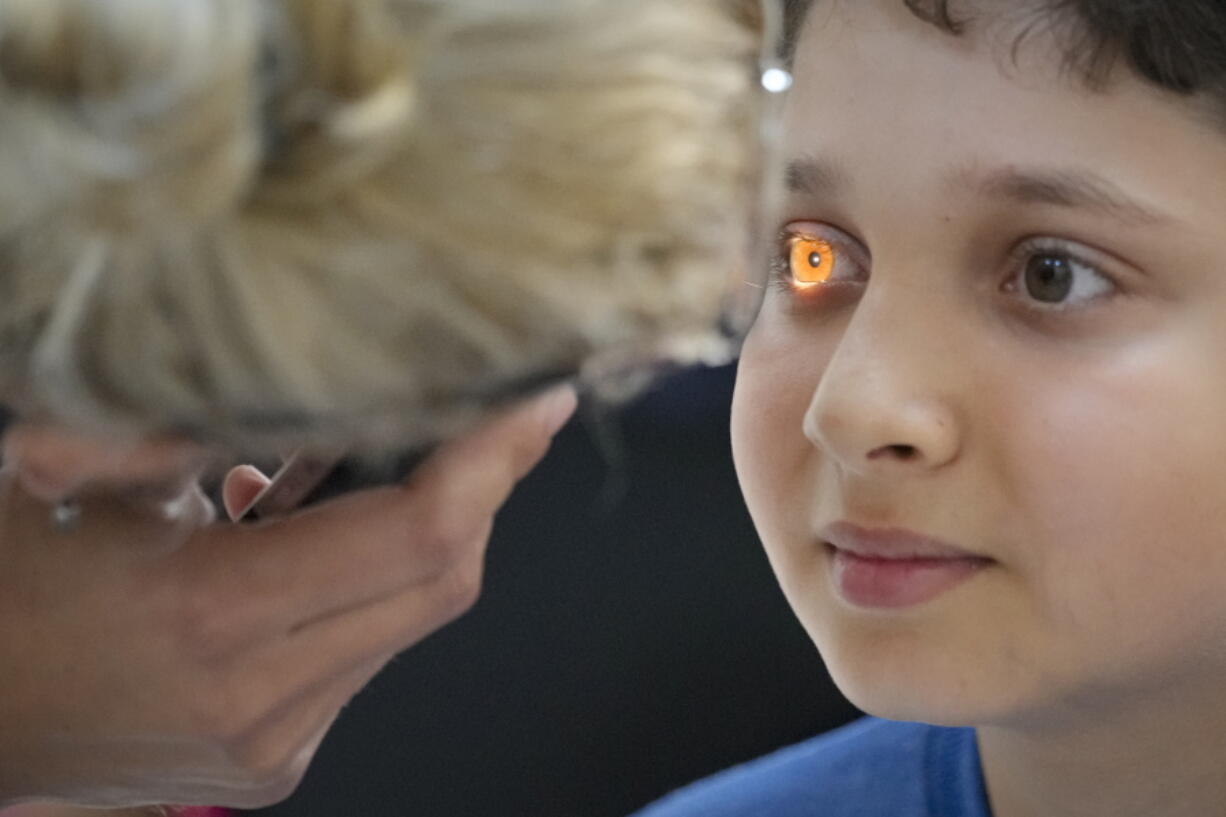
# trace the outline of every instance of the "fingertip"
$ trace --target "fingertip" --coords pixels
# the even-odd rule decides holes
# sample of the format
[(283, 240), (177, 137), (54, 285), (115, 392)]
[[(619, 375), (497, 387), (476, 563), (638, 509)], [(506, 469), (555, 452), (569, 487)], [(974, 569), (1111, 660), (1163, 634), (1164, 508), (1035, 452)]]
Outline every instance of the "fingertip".
[(15, 426), (6, 432), (3, 443), (4, 464), (14, 469), (26, 491), (45, 501), (56, 501), (85, 490), (138, 489), (176, 495), (182, 492), (184, 484), (193, 481), (211, 460), (211, 452), (195, 443), (170, 437), (146, 439), (109, 439), (58, 426), (30, 423)]
[(270, 478), (251, 465), (240, 465), (230, 470), (223, 481), (222, 490), (222, 498), (227, 514), (231, 521), (236, 521), (267, 485), (271, 482)]
[(12, 469), (25, 492), (42, 501), (55, 503), (70, 495), (81, 481), (73, 466), (73, 457), (65, 455), (55, 438), (51, 437), (51, 444), (47, 444), (48, 435), (42, 428), (25, 425), (17, 425), (6, 432), (3, 443), (4, 466)]
[(43, 502), (50, 503), (56, 503), (64, 500), (74, 494), (79, 484), (78, 480), (68, 479), (62, 479), (52, 473), (18, 460), (15, 464), (16, 473), (23, 490), (31, 496)]
[(578, 406), (578, 396), (574, 387), (568, 383), (551, 390), (539, 398), (538, 409), (540, 413), (543, 432), (549, 437), (555, 436), (566, 424), (570, 420)]

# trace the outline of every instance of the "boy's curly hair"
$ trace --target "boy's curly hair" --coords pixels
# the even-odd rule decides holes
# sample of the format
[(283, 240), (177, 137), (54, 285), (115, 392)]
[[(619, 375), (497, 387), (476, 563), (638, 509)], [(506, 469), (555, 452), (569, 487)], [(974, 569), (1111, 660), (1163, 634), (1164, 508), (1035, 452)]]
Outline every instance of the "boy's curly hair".
[[(1081, 74), (1092, 86), (1100, 85), (1120, 59), (1140, 77), (1166, 90), (1183, 95), (1206, 94), (1226, 113), (1226, 4), (1218, 0), (1044, 0), (1032, 3), (1035, 12), (1031, 26), (1071, 23), (1062, 39), (1067, 66)], [(914, 14), (955, 35), (974, 19), (974, 9), (962, 9), (954, 0), (902, 0)], [(814, 0), (784, 0), (788, 36), (785, 47), (791, 55), (800, 26)]]

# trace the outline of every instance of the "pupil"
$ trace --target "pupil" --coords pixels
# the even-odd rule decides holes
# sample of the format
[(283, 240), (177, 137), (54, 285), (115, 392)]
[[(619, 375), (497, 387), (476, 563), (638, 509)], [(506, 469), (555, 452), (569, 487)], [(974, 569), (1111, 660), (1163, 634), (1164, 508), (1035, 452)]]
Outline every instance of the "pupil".
[(823, 262), (823, 257), (819, 252), (815, 251), (808, 256), (808, 263), (815, 269), (820, 267)]
[(1068, 260), (1058, 256), (1047, 255), (1032, 257), (1027, 264), (1026, 275), (1026, 284), (1029, 294), (1039, 301), (1049, 303), (1060, 303), (1068, 297), (1073, 288), (1073, 276), (1071, 266)]

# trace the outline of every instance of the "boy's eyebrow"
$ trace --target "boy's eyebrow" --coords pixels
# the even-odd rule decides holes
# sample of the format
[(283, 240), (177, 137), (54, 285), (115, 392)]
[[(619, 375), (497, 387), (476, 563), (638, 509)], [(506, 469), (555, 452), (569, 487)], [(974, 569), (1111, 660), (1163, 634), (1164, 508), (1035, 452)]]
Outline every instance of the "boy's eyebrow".
[(983, 174), (976, 170), (967, 168), (954, 174), (959, 183), (967, 183), (983, 195), (1022, 204), (1041, 204), (1072, 208), (1090, 209), (1120, 221), (1149, 225), (1170, 222), (1170, 218), (1151, 209), (1125, 194), (1117, 185), (1089, 171), (1036, 168), (1028, 169), (1007, 168)]
[[(1007, 168), (984, 173), (976, 166), (969, 166), (953, 173), (956, 187), (969, 187), (988, 197), (1008, 200), (1016, 203), (1052, 205), (1061, 207), (1090, 209), (1124, 222), (1151, 225), (1171, 222), (1171, 218), (1153, 210), (1127, 195), (1114, 183), (1089, 171), (1040, 168), (1029, 169)], [(850, 178), (842, 165), (828, 159), (808, 157), (788, 162), (785, 177), (787, 191), (815, 198), (831, 197), (850, 185)]]
[(786, 166), (785, 177), (786, 187), (789, 192), (798, 193), (817, 198), (832, 196), (849, 182), (848, 176), (841, 166), (827, 159), (804, 158), (790, 161)]

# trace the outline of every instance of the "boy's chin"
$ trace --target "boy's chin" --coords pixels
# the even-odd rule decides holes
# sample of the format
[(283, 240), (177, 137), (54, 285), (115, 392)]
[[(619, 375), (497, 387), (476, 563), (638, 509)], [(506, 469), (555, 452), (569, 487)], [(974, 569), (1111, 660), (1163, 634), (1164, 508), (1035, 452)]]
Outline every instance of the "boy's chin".
[(987, 667), (964, 662), (950, 655), (865, 655), (863, 651), (855, 652), (828, 647), (822, 651), (829, 672), (836, 686), (851, 703), (866, 714), (890, 720), (918, 722), (951, 727), (980, 726), (1010, 722), (1031, 708), (1023, 689), (992, 676)]
[(856, 707), (867, 715), (888, 720), (914, 722), (951, 727), (973, 727), (985, 723), (981, 712), (958, 701), (919, 696), (912, 694), (900, 695), (878, 689), (853, 688), (842, 684), (836, 680), (836, 684), (845, 697)]

